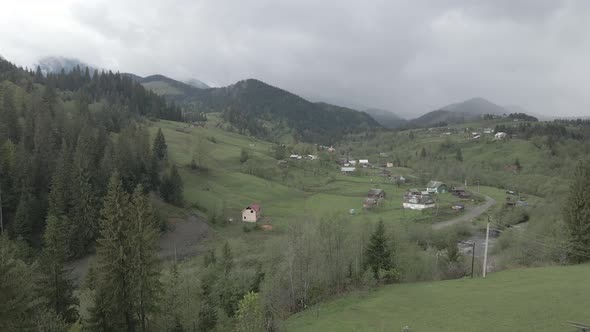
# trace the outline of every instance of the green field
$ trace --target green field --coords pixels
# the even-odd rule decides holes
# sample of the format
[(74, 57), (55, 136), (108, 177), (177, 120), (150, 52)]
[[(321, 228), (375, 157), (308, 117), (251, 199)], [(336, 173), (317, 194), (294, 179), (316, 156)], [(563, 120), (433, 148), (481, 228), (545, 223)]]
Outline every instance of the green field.
[[(220, 129), (215, 127), (215, 117), (204, 127), (192, 127), (186, 124), (164, 121), (153, 123), (150, 129), (154, 132), (159, 128), (163, 129), (169, 149), (169, 159), (181, 167), (181, 174), (184, 182), (186, 205), (207, 213), (223, 207), (224, 217), (237, 219), (241, 209), (253, 202), (262, 203), (264, 218), (279, 228), (292, 221), (305, 217), (320, 217), (324, 215), (337, 213), (348, 214), (352, 208), (354, 212), (353, 218), (374, 221), (381, 219), (388, 223), (394, 223), (403, 220), (412, 220), (422, 222), (433, 222), (452, 218), (456, 215), (449, 208), (451, 202), (458, 200), (450, 194), (439, 195), (440, 210), (416, 211), (403, 209), (401, 205), (403, 192), (417, 184), (397, 186), (377, 174), (379, 170), (366, 170), (362, 176), (345, 176), (340, 174), (339, 169), (335, 164), (324, 169), (320, 175), (313, 174), (312, 168), (317, 168), (318, 161), (290, 161), (288, 167), (289, 176), (296, 179), (284, 182), (247, 174), (241, 168), (239, 157), (242, 150), (247, 150), (251, 159), (255, 159), (261, 167), (276, 168), (277, 161), (272, 156), (272, 144)], [(383, 188), (387, 194), (384, 204), (374, 211), (363, 211), (362, 206), (364, 198), (369, 188)], [(205, 150), (208, 170), (204, 172), (189, 170), (188, 165), (193, 157), (197, 158), (201, 150)], [(392, 175), (413, 176), (412, 170), (405, 168), (392, 168)], [(503, 193), (498, 188), (485, 187), (485, 193), (499, 197)], [(469, 205), (477, 204), (468, 201), (463, 203)]]
[(487, 279), (463, 279), (438, 282), (392, 285), (367, 294), (355, 294), (327, 303), (316, 306), (294, 316), (286, 322), (287, 331), (400, 331), (402, 327), (409, 326), (412, 331), (566, 331), (575, 330), (564, 324), (569, 320), (590, 323), (590, 296), (590, 265), (577, 266), (536, 268), (511, 270), (490, 274)]

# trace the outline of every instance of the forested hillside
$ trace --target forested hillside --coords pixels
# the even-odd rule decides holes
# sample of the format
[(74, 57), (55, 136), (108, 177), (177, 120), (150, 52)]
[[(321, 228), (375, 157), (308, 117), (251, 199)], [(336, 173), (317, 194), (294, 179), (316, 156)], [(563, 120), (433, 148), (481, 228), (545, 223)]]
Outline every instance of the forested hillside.
[[(119, 313), (115, 302), (102, 303), (100, 296), (121, 285), (111, 279), (120, 277), (114, 265), (124, 253), (124, 265), (145, 269), (144, 273), (133, 273), (134, 280), (153, 281), (154, 235), (157, 240), (161, 223), (151, 206), (150, 192), (160, 192), (164, 199), (176, 204), (182, 204), (182, 184), (175, 167), (167, 171), (165, 138), (159, 133), (152, 144), (149, 133), (142, 123), (142, 116), (180, 120), (180, 110), (125, 76), (112, 73), (82, 71), (78, 66), (68, 73), (42, 75), (39, 69), (35, 72), (23, 70), (0, 58), (0, 175), (2, 231), (0, 238), (0, 294), (4, 295), (0, 309), (0, 331), (31, 330), (35, 327), (50, 327), (50, 331), (61, 331), (64, 322), (71, 323), (77, 319), (72, 283), (65, 265), (67, 261), (93, 251), (96, 243), (101, 269), (94, 287), (100, 291), (95, 306), (96, 310), (113, 310), (109, 316), (115, 325), (119, 316), (140, 323), (143, 317), (131, 317), (128, 311)], [(129, 290), (127, 301), (139, 301), (135, 296), (137, 289)], [(144, 250), (143, 258), (136, 260), (137, 250)]]
[(184, 107), (189, 111), (200, 113), (222, 112), (225, 120), (232, 125), (234, 129), (241, 133), (248, 134), (261, 138), (278, 141), (285, 140), (302, 141), (312, 143), (331, 144), (347, 134), (360, 132), (380, 127), (378, 123), (366, 113), (346, 108), (323, 103), (312, 103), (296, 95), (254, 79), (243, 80), (227, 87), (206, 89), (200, 89), (157, 75), (138, 80), (145, 86)]

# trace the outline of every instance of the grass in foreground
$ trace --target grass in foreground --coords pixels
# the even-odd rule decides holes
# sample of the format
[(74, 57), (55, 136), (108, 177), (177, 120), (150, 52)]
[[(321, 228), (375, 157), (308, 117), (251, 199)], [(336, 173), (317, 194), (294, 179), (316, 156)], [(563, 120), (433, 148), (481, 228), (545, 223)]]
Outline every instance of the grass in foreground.
[(569, 320), (590, 323), (590, 282), (590, 264), (577, 266), (536, 268), (512, 270), (490, 274), (487, 279), (465, 279), (436, 282), (395, 285), (385, 287), (371, 293), (351, 295), (328, 303), (319, 305), (292, 317), (286, 323), (287, 331), (401, 331), (402, 327), (409, 326), (412, 331), (564, 331), (573, 330), (565, 323)]

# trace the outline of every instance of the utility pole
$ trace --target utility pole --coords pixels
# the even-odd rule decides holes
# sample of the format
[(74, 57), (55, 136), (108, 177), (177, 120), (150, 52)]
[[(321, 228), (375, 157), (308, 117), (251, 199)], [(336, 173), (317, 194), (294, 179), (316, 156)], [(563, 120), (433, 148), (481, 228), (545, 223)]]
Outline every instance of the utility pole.
[(4, 233), (3, 218), (2, 201), (2, 197), (1, 182), (0, 184), (0, 233), (2, 234)]
[(484, 253), (483, 272), (483, 278), (485, 278), (486, 277), (487, 263), (488, 243), (489, 241), (489, 234), (490, 218), (488, 214), (488, 220), (486, 228), (486, 236)]
[(475, 242), (476, 241), (472, 242), (472, 258), (471, 275), (472, 280), (474, 276), (474, 266), (475, 250)]

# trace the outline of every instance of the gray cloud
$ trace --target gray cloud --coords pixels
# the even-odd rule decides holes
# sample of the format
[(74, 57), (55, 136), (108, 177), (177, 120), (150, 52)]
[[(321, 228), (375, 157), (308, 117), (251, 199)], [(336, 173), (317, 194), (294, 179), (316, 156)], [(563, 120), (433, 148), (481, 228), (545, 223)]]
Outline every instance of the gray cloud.
[[(522, 0), (472, 1), (468, 0), (406, 1), (370, 1), (254, 0), (246, 1), (214, 0), (132, 1), (96, 0), (89, 1), (61, 0), (50, 4), (23, 2), (11, 4), (0, 15), (0, 54), (22, 65), (29, 65), (42, 55), (72, 56), (96, 65), (144, 75), (158, 73), (181, 79), (192, 77), (218, 85), (227, 85), (244, 78), (255, 77), (304, 96), (355, 106), (380, 107), (408, 116), (420, 114), (446, 104), (481, 95), (499, 104), (518, 104), (538, 114), (590, 115), (590, 99), (585, 90), (590, 71), (587, 59), (590, 54), (590, 1)], [(41, 9), (38, 14), (29, 11), (32, 5)]]

